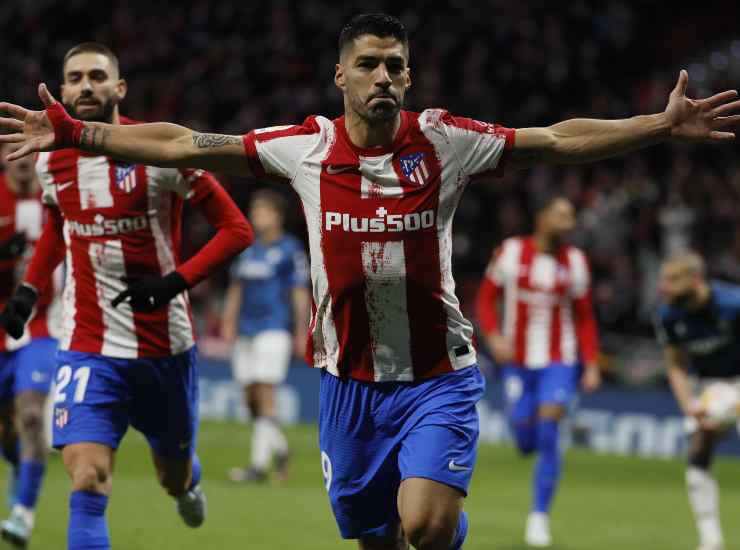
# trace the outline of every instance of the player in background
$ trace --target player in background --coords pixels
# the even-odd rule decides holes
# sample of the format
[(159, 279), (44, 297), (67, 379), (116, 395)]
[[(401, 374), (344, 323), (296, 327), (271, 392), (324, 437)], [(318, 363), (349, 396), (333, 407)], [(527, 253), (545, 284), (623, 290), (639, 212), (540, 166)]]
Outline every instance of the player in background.
[[(0, 326), (0, 427), (2, 435), (2, 454), (11, 467), (12, 507), (10, 517), (0, 524), (0, 536), (17, 547), (25, 547), (29, 541), (34, 522), (34, 511), (44, 478), (47, 458), (47, 444), (45, 432), (45, 406), (54, 370), (59, 327), (58, 308), (58, 291), (61, 285), (61, 272), (57, 272), (38, 301), (34, 313), (19, 340), (12, 339)], [(14, 145), (0, 144), (0, 164), (4, 170), (0, 174), (0, 308), (4, 307), (19, 283), (34, 244), (41, 235), (45, 214), (41, 199), (41, 191), (36, 174), (32, 156), (9, 162), (6, 156), (16, 149)]]
[[(550, 546), (549, 512), (561, 473), (562, 457), (559, 442), (559, 425), (577, 391), (580, 371), (577, 365), (584, 364), (582, 384), (586, 391), (594, 391), (600, 385), (600, 373), (597, 361), (598, 352), (597, 329), (592, 306), (589, 269), (585, 254), (564, 241), (576, 224), (574, 206), (566, 198), (555, 196), (544, 201), (537, 209), (534, 235), (506, 239), (494, 254), (488, 267), (477, 296), (477, 316), (486, 342), (502, 372), (510, 426), (519, 450), (525, 454), (538, 453), (533, 482), (533, 500), (525, 531), (525, 541), (532, 546)], [(502, 310), (501, 322), (496, 309), (500, 306)]]
[(284, 222), (287, 206), (285, 198), (278, 192), (270, 189), (264, 189), (253, 193), (248, 216), (255, 230), (255, 243), (238, 257), (231, 270), (231, 282), (226, 295), (222, 334), (227, 341), (235, 342), (232, 364), (234, 379), (244, 387), (245, 404), (251, 413), (254, 422), (251, 445), (251, 464), (246, 468), (233, 468), (228, 476), (235, 482), (264, 481), (273, 459), (279, 478), (286, 479), (289, 454), (288, 442), (279, 425), (276, 408), (276, 390), (285, 379), (294, 352), (301, 358), (305, 352), (310, 306), (308, 263), (302, 242), (284, 231)]
[(475, 464), (479, 424), (475, 405), (485, 390), (473, 346), (473, 325), (461, 315), (452, 277), (452, 220), (465, 185), (507, 167), (514, 169), (540, 163), (584, 163), (614, 156), (661, 142), (725, 142), (735, 137), (730, 128), (739, 122), (737, 91), (727, 91), (699, 101), (685, 97), (688, 75), (682, 71), (664, 112), (619, 120), (573, 119), (547, 127), (513, 129), (455, 116), (440, 108), (414, 113), (401, 108), (411, 81), (408, 36), (400, 20), (385, 14), (356, 15), (341, 31), (334, 81), (344, 96), (344, 116), (334, 119), (312, 115), (301, 124), (256, 130), (243, 135), (203, 134), (175, 124), (113, 125), (72, 119), (42, 83), (38, 88), (44, 111), (32, 111), (14, 104), (0, 103), (9, 116), (0, 118), (0, 129), (12, 132), (0, 141), (23, 144), (13, 157), (66, 147), (152, 165), (207, 168), (282, 180), (298, 193), (307, 220), (313, 299), (307, 359), (322, 370), (319, 435), (325, 484), (342, 537), (358, 539), (361, 549), (405, 549), (409, 543), (419, 550), (459, 549), (467, 533), (467, 516), (461, 511)]
[[(72, 550), (111, 548), (105, 514), (111, 487), (115, 452), (130, 424), (147, 437), (160, 484), (176, 501), (178, 511), (187, 525), (197, 528), (205, 519), (205, 498), (199, 484), (201, 473), (196, 451), (198, 393), (195, 345), (187, 290), (249, 245), (252, 230), (233, 202), (212, 176), (199, 170), (163, 169), (69, 148), (39, 155), (37, 169), (50, 215), (20, 287), (6, 304), (0, 322), (14, 339), (20, 337), (23, 325), (46, 287), (49, 275), (66, 258), (63, 322), (55, 379), (53, 445), (62, 451), (63, 462), (71, 479), (68, 548)], [(86, 42), (71, 49), (64, 57), (62, 99), (67, 109), (82, 120), (104, 122), (117, 127), (136, 123), (119, 114), (119, 105), (126, 94), (126, 83), (120, 76), (117, 57), (106, 46)], [(181, 213), (185, 199), (201, 211), (217, 230), (215, 236), (189, 261), (180, 262)]]
[(718, 485), (710, 470), (716, 445), (725, 432), (706, 418), (701, 404), (696, 398), (709, 383), (720, 380), (740, 386), (740, 287), (706, 279), (705, 263), (697, 253), (687, 251), (671, 257), (665, 261), (661, 268), (659, 288), (664, 301), (658, 311), (656, 329), (659, 340), (663, 345), (668, 378), (676, 400), (687, 419), (687, 429), (689, 434), (688, 464), (685, 478), (691, 507), (694, 514), (700, 541), (699, 550), (723, 550), (724, 544), (720, 522)]

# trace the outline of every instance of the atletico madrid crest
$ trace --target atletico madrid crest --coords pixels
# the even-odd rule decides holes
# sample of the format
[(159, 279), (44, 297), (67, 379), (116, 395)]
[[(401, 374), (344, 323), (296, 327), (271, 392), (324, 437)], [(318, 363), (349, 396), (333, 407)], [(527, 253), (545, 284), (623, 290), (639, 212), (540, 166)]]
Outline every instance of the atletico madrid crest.
[(135, 165), (127, 164), (116, 164), (115, 169), (115, 181), (118, 188), (124, 192), (129, 193), (135, 188), (136, 184)]
[(400, 157), (400, 164), (403, 174), (418, 186), (422, 186), (426, 184), (429, 177), (429, 172), (425, 162), (425, 155), (423, 152), (419, 152)]
[(60, 429), (64, 427), (68, 423), (69, 419), (69, 412), (67, 408), (56, 408), (54, 412), (55, 414), (55, 425)]

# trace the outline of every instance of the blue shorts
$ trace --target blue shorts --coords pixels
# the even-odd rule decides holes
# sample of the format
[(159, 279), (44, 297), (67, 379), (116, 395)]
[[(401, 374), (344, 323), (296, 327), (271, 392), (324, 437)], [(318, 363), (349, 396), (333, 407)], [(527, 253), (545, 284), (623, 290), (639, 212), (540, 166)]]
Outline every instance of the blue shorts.
[(542, 369), (531, 369), (514, 366), (507, 366), (503, 368), (504, 385), (508, 416), (512, 422), (526, 422), (536, 417), (539, 406), (544, 404), (568, 406), (577, 393), (580, 370), (575, 366), (556, 363)]
[(399, 521), (397, 506), (397, 493), (402, 480), (415, 477), (432, 479), (455, 488), (466, 495), (475, 464), (479, 427), (476, 405), (484, 393), (485, 381), (477, 367), (469, 367), (456, 372), (413, 383), (394, 382), (370, 383), (338, 378), (322, 370), (321, 377), (319, 431), (322, 468), (332, 508), (343, 538), (361, 538), (369, 536), (390, 536), (395, 534)]
[(52, 376), (54, 371), (57, 346), (57, 340), (52, 338), (38, 338), (23, 347), (13, 351), (0, 353), (0, 403), (5, 403), (13, 400), (16, 395), (28, 391), (34, 391), (45, 395), (50, 391)]
[(194, 453), (198, 427), (198, 381), (196, 369), (196, 347), (186, 352), (167, 358), (118, 359), (94, 354), (60, 350), (57, 360), (53, 424), (53, 446), (58, 449), (74, 443), (98, 443), (116, 450), (130, 425), (143, 434), (156, 454), (162, 458), (186, 459)]

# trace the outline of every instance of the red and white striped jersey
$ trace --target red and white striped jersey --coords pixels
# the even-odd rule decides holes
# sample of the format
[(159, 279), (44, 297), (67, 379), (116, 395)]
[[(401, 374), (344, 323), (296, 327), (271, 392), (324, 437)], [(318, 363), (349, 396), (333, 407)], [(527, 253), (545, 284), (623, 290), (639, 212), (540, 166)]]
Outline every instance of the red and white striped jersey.
[[(34, 197), (20, 198), (9, 188), (4, 176), (0, 172), (0, 243), (5, 242), (18, 233), (24, 233), (27, 240), (28, 246), (20, 258), (12, 260), (0, 260), (0, 309), (2, 309), (20, 282), (27, 263), (32, 253), (33, 246), (40, 237), (45, 217), (47, 213), (42, 205), (40, 192)], [(0, 327), (0, 352), (11, 351), (23, 347), (35, 338), (57, 337), (60, 329), (60, 312), (59, 295), (61, 287), (62, 271), (60, 267), (54, 274), (39, 297), (33, 314), (27, 325), (23, 336), (18, 340), (13, 339)]]
[(300, 197), (308, 226), (313, 300), (307, 360), (316, 367), (325, 368), (334, 375), (369, 381), (409, 381), (431, 377), (476, 364), (476, 355), (472, 344), (473, 326), (461, 315), (451, 268), (453, 216), (465, 186), (474, 177), (500, 169), (503, 152), (513, 146), (514, 130), (453, 116), (443, 110), (427, 110), (421, 113), (401, 111), (401, 125), (391, 146), (365, 149), (354, 146), (346, 133), (344, 117), (332, 121), (322, 117), (310, 117), (301, 125), (259, 129), (244, 136), (245, 148), (253, 173), (288, 180)]
[[(114, 308), (110, 302), (127, 287), (122, 278), (168, 274), (176, 268), (191, 286), (204, 277), (213, 265), (224, 261), (247, 246), (247, 242), (235, 247), (233, 242), (217, 241), (219, 234), (194, 257), (181, 267), (179, 258), (181, 216), (184, 200), (188, 199), (205, 213), (208, 221), (220, 229), (226, 224), (248, 227), (242, 215), (214, 178), (201, 170), (183, 170), (130, 164), (72, 149), (40, 154), (37, 165), (45, 203), (58, 209), (51, 221), (57, 223), (61, 248), (66, 251), (66, 279), (63, 297), (63, 321), (60, 349), (92, 353), (118, 358), (162, 357), (182, 353), (195, 345), (188, 294), (178, 294), (167, 306), (151, 312), (136, 312), (125, 302)], [(25, 279), (32, 284), (48, 263), (34, 256)], [(52, 246), (45, 242), (51, 256), (57, 253)]]
[[(593, 314), (590, 285), (590, 273), (586, 257), (580, 249), (570, 246), (561, 246), (555, 254), (537, 252), (533, 238), (511, 238), (504, 241), (494, 255), (488, 267), (478, 295), (477, 308), (480, 326), (486, 334), (499, 331), (510, 340), (513, 347), (515, 363), (532, 369), (543, 368), (553, 363), (575, 364), (580, 360), (589, 363), (595, 361), (598, 351), (597, 329)], [(496, 308), (500, 300), (503, 313), (502, 328), (499, 327)]]

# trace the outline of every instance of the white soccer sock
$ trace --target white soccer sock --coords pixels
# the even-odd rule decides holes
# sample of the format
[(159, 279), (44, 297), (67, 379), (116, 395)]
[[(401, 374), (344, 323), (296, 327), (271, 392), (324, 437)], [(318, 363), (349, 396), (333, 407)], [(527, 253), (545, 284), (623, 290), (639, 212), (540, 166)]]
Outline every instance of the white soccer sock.
[(257, 417), (254, 423), (251, 452), (252, 462), (252, 467), (263, 472), (268, 469), (271, 457), (271, 421), (264, 417)]
[(288, 452), (288, 443), (279, 423), (276, 419), (273, 418), (269, 420), (269, 426), (271, 446), (271, 452), (278, 454), (284, 454)]
[(701, 544), (706, 545), (720, 545), (724, 542), (720, 525), (719, 504), (719, 491), (717, 482), (709, 472), (693, 466), (689, 466), (686, 472), (686, 481), (690, 503), (696, 522)]

